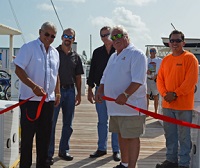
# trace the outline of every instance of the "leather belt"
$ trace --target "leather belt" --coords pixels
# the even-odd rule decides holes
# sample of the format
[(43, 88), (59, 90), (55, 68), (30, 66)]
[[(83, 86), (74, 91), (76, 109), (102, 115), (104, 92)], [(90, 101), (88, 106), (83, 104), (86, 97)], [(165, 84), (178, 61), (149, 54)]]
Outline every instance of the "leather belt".
[(63, 89), (67, 89), (74, 88), (74, 84), (68, 84), (66, 85), (61, 85), (62, 90)]

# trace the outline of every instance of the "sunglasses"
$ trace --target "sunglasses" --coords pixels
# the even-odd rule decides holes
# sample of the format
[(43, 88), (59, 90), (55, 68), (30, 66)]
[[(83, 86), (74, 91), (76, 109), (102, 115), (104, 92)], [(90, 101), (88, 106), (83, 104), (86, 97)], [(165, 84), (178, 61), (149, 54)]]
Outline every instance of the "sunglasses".
[(106, 33), (108, 34), (102, 34), (100, 35), (102, 38), (110, 35), (110, 33)]
[(49, 37), (49, 36), (54, 39), (56, 36), (54, 35), (50, 35), (47, 31), (44, 35), (47, 37)]
[(170, 41), (169, 39), (170, 43), (175, 43), (173, 42), (179, 43), (184, 41), (181, 39), (170, 39)]
[(113, 42), (114, 41), (118, 39), (121, 39), (123, 36), (123, 34), (115, 34), (117, 35), (113, 35), (111, 38)]
[(70, 40), (74, 38), (74, 36), (70, 35), (69, 36), (65, 34), (63, 34), (63, 38), (67, 39), (71, 39)]
[(150, 49), (150, 52), (156, 52), (156, 50), (152, 49)]

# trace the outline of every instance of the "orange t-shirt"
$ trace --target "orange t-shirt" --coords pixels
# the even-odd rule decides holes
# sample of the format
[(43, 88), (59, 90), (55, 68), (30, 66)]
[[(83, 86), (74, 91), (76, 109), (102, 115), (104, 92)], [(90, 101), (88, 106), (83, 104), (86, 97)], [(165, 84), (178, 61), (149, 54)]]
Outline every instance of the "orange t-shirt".
[(178, 96), (176, 100), (170, 103), (166, 102), (163, 98), (162, 105), (165, 108), (169, 108), (177, 110), (192, 110), (194, 106), (194, 92), (195, 86), (198, 81), (198, 61), (195, 56), (191, 53), (187, 51), (184, 51), (181, 55), (177, 56), (173, 56), (172, 53), (165, 57), (161, 63), (157, 78), (157, 86), (158, 90), (162, 97), (164, 97), (165, 96), (167, 92), (175, 92)]

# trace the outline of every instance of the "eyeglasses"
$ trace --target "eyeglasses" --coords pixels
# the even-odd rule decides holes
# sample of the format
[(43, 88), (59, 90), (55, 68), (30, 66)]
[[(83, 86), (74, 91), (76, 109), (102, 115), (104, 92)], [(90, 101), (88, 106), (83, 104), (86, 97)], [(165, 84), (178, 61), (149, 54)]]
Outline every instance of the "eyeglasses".
[(150, 49), (150, 52), (156, 52), (156, 50), (152, 49)]
[(117, 35), (113, 35), (111, 38), (113, 42), (114, 41), (118, 39), (121, 39), (123, 36), (123, 34), (115, 34)]
[(71, 39), (70, 40), (74, 38), (74, 36), (70, 35), (69, 36), (65, 34), (63, 34), (63, 38), (67, 39)]
[(110, 33), (106, 33), (108, 34), (102, 34), (100, 35), (102, 38), (110, 35)]
[(169, 39), (170, 43), (175, 43), (173, 42), (179, 43), (184, 41), (181, 39), (170, 39), (170, 41)]
[(56, 36), (54, 35), (50, 35), (47, 31), (44, 35), (47, 37), (49, 37), (49, 36), (54, 39)]

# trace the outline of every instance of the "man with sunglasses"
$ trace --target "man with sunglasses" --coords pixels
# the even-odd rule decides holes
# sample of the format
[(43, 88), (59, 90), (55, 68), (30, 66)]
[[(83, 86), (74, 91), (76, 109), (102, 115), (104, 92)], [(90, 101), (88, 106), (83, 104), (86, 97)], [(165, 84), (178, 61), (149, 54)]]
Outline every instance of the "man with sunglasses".
[[(53, 122), (51, 138), (48, 154), (47, 164), (52, 165), (53, 163), (53, 157), (55, 149), (55, 130), (60, 108), (62, 108), (62, 113), (63, 125), (62, 130), (59, 147), (59, 151), (58, 156), (62, 159), (68, 161), (74, 160), (73, 159), (73, 155), (72, 157), (69, 153), (70, 147), (70, 138), (72, 134), (73, 131), (72, 124), (74, 116), (75, 106), (79, 105), (81, 101), (81, 75), (84, 74), (82, 63), (82, 62), (79, 55), (72, 49), (72, 46), (75, 40), (75, 31), (70, 28), (63, 30), (63, 34), (61, 38), (62, 39), (62, 43), (61, 45), (57, 47), (57, 49), (59, 53), (60, 62), (59, 71), (60, 85), (60, 89), (61, 95), (60, 104), (55, 108), (53, 118)], [(77, 93), (75, 96), (75, 88), (76, 86)]]
[(111, 38), (113, 41), (113, 45), (116, 50), (116, 52), (112, 54), (104, 71), (95, 99), (98, 103), (102, 102), (102, 95), (116, 99), (115, 102), (111, 101), (106, 101), (108, 112), (109, 117), (110, 115), (109, 127), (109, 131), (116, 133), (118, 133), (118, 137), (121, 155), (121, 163), (114, 168), (135, 168), (137, 160), (139, 155), (140, 147), (140, 140), (139, 138), (143, 133), (145, 125), (145, 120), (146, 116), (127, 106), (124, 104), (126, 103), (130, 104), (139, 108), (146, 109), (147, 105), (146, 95), (147, 61), (146, 56), (132, 44), (130, 42), (129, 36), (125, 28), (121, 26), (117, 26), (112, 29), (111, 34)]
[[(194, 96), (195, 86), (198, 81), (198, 61), (195, 56), (191, 53), (182, 49), (185, 44), (184, 39), (184, 34), (180, 31), (174, 29), (169, 36), (169, 45), (172, 51), (172, 53), (167, 56), (163, 59), (158, 73), (157, 82), (157, 86), (160, 94), (163, 98), (162, 105), (162, 110), (164, 115), (169, 117), (188, 122), (192, 123), (192, 114), (194, 106)], [(164, 127), (166, 142), (166, 160), (161, 164), (157, 164), (155, 168), (189, 168), (191, 157), (190, 159), (191, 143), (191, 135), (189, 127), (180, 126), (166, 122), (164, 122)]]
[[(49, 45), (53, 42), (57, 32), (57, 30), (54, 24), (47, 22), (45, 22), (41, 27), (39, 31), (39, 37), (38, 39), (25, 44), (21, 47), (19, 52), (14, 60), (16, 67), (15, 71), (20, 80), (20, 88), (19, 99), (20, 101), (25, 100), (33, 96), (29, 101), (24, 104), (20, 106), (21, 112), (21, 149), (20, 164), (20, 168), (30, 168), (32, 164), (32, 150), (34, 134), (36, 138), (36, 149), (37, 153), (36, 168), (50, 168), (50, 166), (46, 164), (46, 160), (48, 156), (48, 149), (49, 145), (52, 126), (52, 119), (53, 115), (54, 107), (58, 105), (60, 101), (60, 92), (58, 72), (59, 64), (59, 56), (58, 52), (55, 48)], [(34, 121), (30, 121), (26, 114), (32, 119), (36, 117), (39, 104), (41, 100), (43, 95), (47, 96), (43, 105), (41, 111), (40, 117)]]
[(147, 79), (147, 108), (148, 110), (149, 102), (150, 94), (152, 94), (154, 99), (154, 105), (155, 113), (157, 113), (158, 105), (159, 94), (157, 89), (156, 82), (157, 75), (162, 59), (156, 56), (157, 50), (155, 47), (151, 47), (153, 48), (150, 48), (150, 57), (148, 57), (147, 64), (148, 62)]
[[(109, 37), (110, 35), (111, 27), (106, 26), (102, 28), (101, 27), (100, 33), (101, 39), (104, 44), (104, 45), (94, 50), (91, 62), (90, 70), (88, 80), (87, 78), (88, 90), (88, 100), (92, 103), (94, 103), (94, 94), (92, 90), (92, 89), (96, 84), (95, 93), (98, 88), (99, 87), (101, 78), (104, 70), (110, 57), (115, 51), (113, 47), (113, 43), (110, 39)], [(98, 116), (98, 127), (97, 125), (98, 133), (98, 146), (97, 151), (90, 155), (90, 158), (96, 158), (104, 155), (107, 154), (107, 150), (108, 132), (108, 118), (107, 109), (105, 101), (100, 102), (102, 103), (95, 103), (96, 109)], [(120, 161), (119, 148), (118, 141), (118, 137), (116, 133), (112, 133), (111, 136), (111, 142), (113, 154), (113, 159), (116, 161)]]

